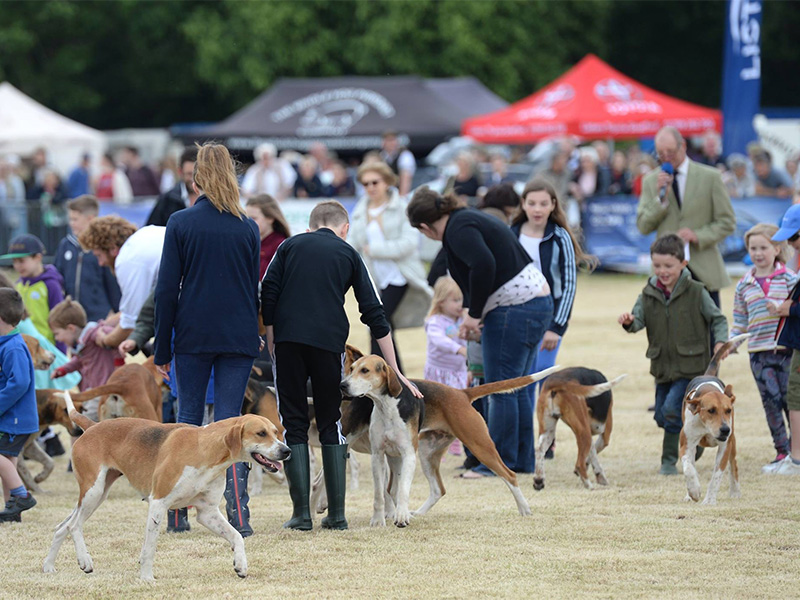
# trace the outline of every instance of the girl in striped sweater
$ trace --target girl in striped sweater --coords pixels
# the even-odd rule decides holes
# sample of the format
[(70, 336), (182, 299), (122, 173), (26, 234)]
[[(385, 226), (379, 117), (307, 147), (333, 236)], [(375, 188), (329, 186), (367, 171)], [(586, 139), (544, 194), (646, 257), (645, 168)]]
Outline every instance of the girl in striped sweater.
[(752, 372), (761, 396), (763, 405), (777, 455), (774, 461), (764, 467), (765, 471), (778, 464), (787, 456), (790, 447), (785, 418), (787, 412), (786, 395), (792, 350), (777, 346), (775, 338), (780, 317), (769, 315), (768, 304), (780, 305), (787, 298), (796, 280), (796, 274), (785, 266), (785, 255), (787, 251), (785, 242), (774, 242), (770, 240), (779, 228), (769, 224), (757, 224), (744, 235), (745, 243), (754, 266), (737, 284), (734, 299), (734, 316), (731, 337), (747, 332), (751, 334), (748, 344)]

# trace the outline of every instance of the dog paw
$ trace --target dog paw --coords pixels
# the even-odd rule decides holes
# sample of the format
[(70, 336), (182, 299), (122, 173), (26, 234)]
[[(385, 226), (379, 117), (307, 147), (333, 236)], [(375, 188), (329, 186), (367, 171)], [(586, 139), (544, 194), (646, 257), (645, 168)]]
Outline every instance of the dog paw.
[(737, 489), (736, 490), (732, 489), (731, 489), (729, 493), (729, 497), (735, 499), (741, 498), (742, 494), (741, 495), (741, 490)]
[(44, 481), (47, 477), (41, 474), (38, 475), (34, 477), (34, 482), (36, 483), (40, 483)]
[(600, 473), (596, 475), (596, 480), (599, 485), (606, 486), (610, 484), (604, 474)]
[(582, 482), (585, 488), (589, 490), (593, 490), (594, 486), (590, 480), (586, 479), (581, 479)]
[(242, 564), (237, 565), (237, 561), (234, 561), (234, 570), (239, 578), (247, 578), (247, 564), (245, 560)]
[(55, 573), (56, 569), (54, 565), (52, 564), (45, 563), (43, 566), (42, 571), (45, 573)]
[(84, 572), (88, 574), (93, 572), (93, 563), (91, 557), (87, 555), (83, 557), (78, 557), (78, 562), (79, 566)]
[(533, 484), (533, 486), (535, 490), (540, 491), (545, 488), (545, 482), (544, 478), (538, 478), (534, 477)]
[(386, 521), (385, 517), (381, 516), (379, 517), (373, 516), (370, 522), (370, 526), (373, 527), (385, 527), (386, 525)]
[(397, 511), (394, 520), (395, 526), (402, 528), (407, 526), (410, 524), (411, 516), (410, 512), (406, 510), (407, 511)]
[(706, 497), (701, 504), (704, 505), (716, 505), (717, 503), (715, 498), (712, 498)]

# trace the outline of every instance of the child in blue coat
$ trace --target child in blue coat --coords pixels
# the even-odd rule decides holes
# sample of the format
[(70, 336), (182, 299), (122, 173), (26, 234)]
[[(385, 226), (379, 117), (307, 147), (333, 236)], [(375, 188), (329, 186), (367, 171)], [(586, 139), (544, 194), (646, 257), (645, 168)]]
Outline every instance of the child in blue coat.
[(2, 481), (5, 508), (0, 514), (0, 521), (20, 521), (22, 512), (35, 506), (36, 501), (26, 489), (16, 470), (19, 453), (30, 435), (39, 431), (39, 426), (34, 384), (34, 365), (25, 342), (16, 327), (24, 314), (23, 298), (16, 290), (9, 288), (0, 288), (0, 477)]

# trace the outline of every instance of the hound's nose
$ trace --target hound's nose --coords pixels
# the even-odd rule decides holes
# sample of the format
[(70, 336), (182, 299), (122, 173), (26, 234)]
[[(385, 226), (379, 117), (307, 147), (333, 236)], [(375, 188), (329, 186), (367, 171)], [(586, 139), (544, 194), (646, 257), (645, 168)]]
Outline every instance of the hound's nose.
[(280, 452), (281, 458), (278, 460), (288, 460), (291, 456), (292, 453), (290, 448), (289, 447), (284, 445), (280, 450)]
[(346, 394), (348, 389), (348, 385), (346, 381), (342, 381), (339, 386), (341, 392)]
[(727, 437), (730, 433), (730, 427), (727, 425), (723, 424), (720, 429), (720, 434)]

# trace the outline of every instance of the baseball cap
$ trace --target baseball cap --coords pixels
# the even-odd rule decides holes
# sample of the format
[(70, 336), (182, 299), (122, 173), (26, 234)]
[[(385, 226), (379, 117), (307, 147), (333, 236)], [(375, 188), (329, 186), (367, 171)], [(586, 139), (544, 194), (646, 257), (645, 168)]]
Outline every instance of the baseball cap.
[(782, 219), (780, 228), (772, 238), (773, 241), (785, 241), (800, 231), (800, 204), (796, 204), (791, 206), (785, 213)]
[(31, 234), (22, 234), (13, 239), (10, 243), (8, 253), (4, 255), (0, 255), (0, 259), (9, 259), (20, 258), (36, 254), (45, 254), (45, 247), (39, 238)]

